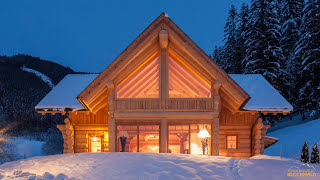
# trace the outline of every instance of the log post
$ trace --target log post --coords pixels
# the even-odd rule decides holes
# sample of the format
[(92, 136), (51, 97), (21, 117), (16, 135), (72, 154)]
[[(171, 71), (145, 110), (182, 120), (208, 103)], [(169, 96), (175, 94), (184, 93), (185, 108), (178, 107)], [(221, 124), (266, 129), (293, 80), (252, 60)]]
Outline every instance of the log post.
[(108, 91), (108, 104), (107, 109), (109, 117), (108, 124), (108, 139), (109, 147), (108, 145), (109, 152), (115, 152), (116, 150), (116, 125), (114, 117), (114, 84), (112, 81), (108, 81), (106, 85), (107, 85)]
[(167, 153), (168, 141), (168, 122), (167, 124), (168, 120), (166, 119), (161, 119), (160, 130), (161, 131), (160, 134), (160, 153)]
[(257, 122), (253, 128), (253, 134), (252, 138), (253, 144), (252, 151), (253, 149), (253, 155), (258, 155), (263, 154), (263, 150), (264, 146), (262, 135), (262, 130), (264, 126), (261, 118), (259, 118)]
[(221, 82), (217, 80), (216, 82), (211, 85), (211, 92), (213, 100), (213, 111), (211, 129), (211, 155), (215, 156), (219, 156), (219, 114), (221, 110), (221, 101), (219, 91), (221, 86)]
[(57, 125), (57, 128), (61, 131), (63, 138), (64, 142), (63, 149), (63, 153), (74, 153), (74, 129), (69, 119), (67, 118), (64, 120), (65, 124), (66, 125)]
[(159, 55), (159, 61), (160, 71), (159, 69), (160, 77), (160, 86), (159, 84), (160, 91), (161, 107), (162, 109), (166, 109), (166, 100), (168, 97), (169, 88), (168, 81), (168, 45), (169, 41), (168, 36), (168, 31), (164, 29), (161, 29), (159, 33), (159, 44), (160, 48)]

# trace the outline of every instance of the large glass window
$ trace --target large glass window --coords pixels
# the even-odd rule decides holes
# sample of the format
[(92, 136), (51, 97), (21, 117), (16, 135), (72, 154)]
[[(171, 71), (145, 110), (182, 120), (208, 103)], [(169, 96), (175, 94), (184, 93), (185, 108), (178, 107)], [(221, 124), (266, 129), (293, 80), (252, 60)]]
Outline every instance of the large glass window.
[(209, 82), (205, 80), (190, 67), (183, 62), (171, 56), (169, 56), (169, 97), (172, 98), (210, 98), (211, 96), (211, 86)]
[(121, 152), (147, 152), (158, 153), (159, 151), (159, 125), (120, 125), (118, 126), (117, 127), (117, 143), (118, 151)]
[(139, 128), (139, 152), (147, 152), (158, 153), (159, 151), (159, 126), (157, 125), (140, 125)]
[(158, 59), (159, 59), (157, 54), (155, 54), (148, 60), (138, 67), (125, 78), (117, 85), (117, 97), (120, 98), (158, 98), (159, 96), (159, 63)]
[(168, 149), (168, 153), (185, 154), (189, 154), (189, 148), (190, 150), (189, 143), (189, 125), (169, 125), (169, 136)]
[(193, 124), (189, 125), (169, 125), (169, 133), (168, 152), (171, 153), (189, 154), (210, 155), (211, 149), (211, 125), (209, 124)]

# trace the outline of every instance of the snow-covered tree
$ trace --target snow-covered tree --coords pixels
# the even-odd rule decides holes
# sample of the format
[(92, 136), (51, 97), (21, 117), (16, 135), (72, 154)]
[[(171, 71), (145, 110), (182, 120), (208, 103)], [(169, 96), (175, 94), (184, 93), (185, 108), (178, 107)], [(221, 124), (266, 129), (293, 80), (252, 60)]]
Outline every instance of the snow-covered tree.
[(320, 16), (320, 0), (308, 0), (305, 5), (302, 15), (301, 26), (300, 30), (301, 32), (299, 40), (296, 45), (295, 49), (295, 53), (296, 57), (301, 63), (301, 68), (299, 72), (301, 75), (298, 83), (298, 87), (300, 87), (299, 94), (299, 102), (298, 106), (300, 109), (300, 111), (309, 111), (314, 110), (320, 107), (320, 83), (319, 79), (320, 75)]
[(281, 21), (283, 22), (281, 28), (281, 35), (280, 42), (281, 48), (283, 52), (284, 58), (280, 64), (281, 68), (280, 85), (280, 89), (283, 95), (295, 106), (296, 104), (296, 100), (298, 96), (298, 92), (296, 87), (297, 85), (297, 80), (300, 64), (295, 57), (294, 50), (295, 45), (299, 38), (300, 32), (299, 30), (301, 22), (301, 16), (304, 3), (304, 0), (284, 0), (282, 11), (282, 16)]
[(239, 19), (237, 33), (237, 41), (239, 48), (239, 59), (241, 60), (240, 65), (241, 66), (237, 67), (238, 71), (235, 73), (243, 73), (244, 65), (243, 66), (242, 61), (244, 58), (246, 53), (246, 49), (245, 42), (247, 38), (246, 36), (246, 32), (248, 27), (249, 17), (249, 7), (247, 4), (243, 3), (241, 7), (241, 8), (238, 19)]
[(224, 39), (225, 43), (223, 47), (223, 58), (225, 62), (225, 68), (224, 70), (229, 73), (235, 73), (236, 69), (239, 69), (236, 67), (239, 67), (240, 63), (239, 55), (238, 54), (239, 50), (239, 46), (237, 42), (237, 21), (238, 17), (235, 6), (233, 4), (229, 10), (229, 14), (227, 19), (226, 22), (224, 30)]
[(248, 37), (245, 43), (246, 48), (247, 46), (246, 55), (242, 62), (244, 65), (244, 73), (255, 73), (262, 74), (268, 81), (274, 85), (277, 85), (278, 76), (280, 73), (280, 66), (279, 62), (281, 58), (283, 58), (281, 49), (279, 43), (279, 21), (277, 18), (277, 13), (274, 9), (275, 5), (273, 1), (265, 0), (252, 0), (251, 12), (249, 18), (248, 28), (245, 35)]
[(317, 143), (315, 143), (312, 149), (311, 158), (311, 163), (318, 163), (319, 165), (319, 151), (317, 145)]
[(302, 149), (301, 156), (301, 162), (308, 163), (309, 161), (309, 154), (308, 145), (306, 141), (305, 141), (304, 145)]

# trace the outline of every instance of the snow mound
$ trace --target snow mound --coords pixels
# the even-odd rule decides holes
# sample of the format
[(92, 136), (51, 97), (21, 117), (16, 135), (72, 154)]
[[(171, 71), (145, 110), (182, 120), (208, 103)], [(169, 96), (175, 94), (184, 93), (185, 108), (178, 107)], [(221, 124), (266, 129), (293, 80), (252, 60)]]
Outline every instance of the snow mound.
[[(78, 154), (65, 154), (42, 157), (38, 157), (7, 163), (0, 166), (0, 174), (5, 179), (27, 179), (32, 176), (56, 178), (59, 176), (68, 178), (83, 179), (124, 179), (128, 180), (133, 179), (164, 179), (168, 180), (191, 179), (240, 179), (255, 180), (259, 177), (259, 180), (282, 179), (291, 179), (286, 176), (289, 168), (295, 167), (299, 167), (302, 163), (296, 160), (288, 159), (283, 159), (266, 156), (260, 156), (249, 159), (239, 159), (215, 156), (188, 155), (180, 154), (163, 154), (141, 153), (80, 153)], [(299, 177), (299, 179), (317, 179), (312, 177)], [(319, 164), (314, 168), (319, 169)]]
[(279, 156), (280, 154), (280, 148), (281, 150), (281, 156), (283, 157), (296, 159), (300, 159), (300, 154), (305, 141), (309, 142), (308, 143), (310, 155), (311, 157), (311, 153), (312, 147), (317, 142), (319, 146), (320, 140), (320, 135), (319, 131), (320, 127), (320, 119), (315, 120), (311, 121), (301, 124), (280, 129), (267, 134), (267, 136), (275, 137), (279, 139), (279, 141), (271, 146), (265, 149), (265, 153), (266, 155), (275, 156)]
[(51, 80), (52, 79), (42, 73), (38, 71), (28, 68), (27, 69), (24, 65), (22, 68), (21, 66), (21, 70), (35, 74), (37, 76), (43, 80), (41, 81), (43, 81), (48, 84), (51, 89), (52, 87), (53, 89), (54, 85)]

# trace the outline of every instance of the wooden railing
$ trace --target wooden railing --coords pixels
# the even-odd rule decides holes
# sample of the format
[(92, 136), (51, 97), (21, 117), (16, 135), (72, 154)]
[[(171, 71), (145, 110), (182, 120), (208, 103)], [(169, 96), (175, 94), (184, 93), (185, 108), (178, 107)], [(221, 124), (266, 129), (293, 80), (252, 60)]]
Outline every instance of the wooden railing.
[[(167, 99), (165, 103), (165, 109), (170, 110), (212, 110), (213, 108), (213, 104), (212, 99), (208, 98), (170, 98), (172, 99)], [(162, 109), (161, 104), (161, 100), (159, 99), (117, 99), (115, 102), (116, 106), (116, 110), (158, 110)]]

